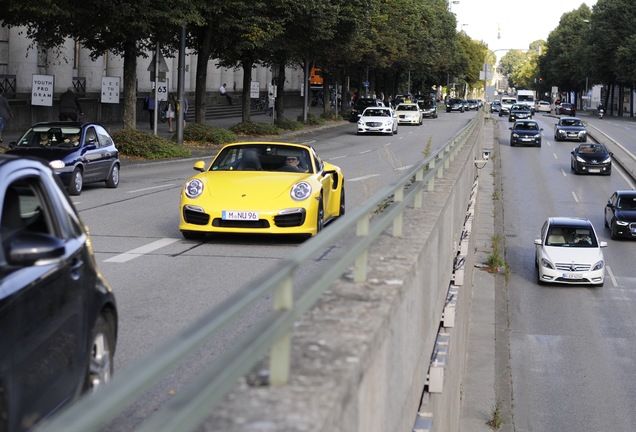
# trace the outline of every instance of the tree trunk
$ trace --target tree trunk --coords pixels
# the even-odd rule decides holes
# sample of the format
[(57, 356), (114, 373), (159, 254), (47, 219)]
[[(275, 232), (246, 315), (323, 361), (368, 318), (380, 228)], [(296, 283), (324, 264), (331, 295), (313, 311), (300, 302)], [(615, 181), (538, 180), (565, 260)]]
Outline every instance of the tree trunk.
[(276, 84), (277, 88), (277, 96), (275, 100), (275, 108), (276, 114), (275, 118), (279, 119), (283, 118), (284, 114), (284, 101), (285, 91), (284, 87), (286, 78), (286, 61), (282, 60), (277, 63), (278, 65), (278, 76)]
[(199, 39), (197, 65), (195, 80), (195, 123), (205, 124), (207, 99), (206, 94), (208, 64), (212, 49), (212, 26), (208, 25), (199, 33)]
[(245, 59), (242, 61), (243, 73), (242, 105), (242, 122), (251, 122), (251, 97), (250, 99), (251, 83), (252, 67), (254, 63), (253, 59)]
[(137, 58), (138, 50), (136, 40), (127, 41), (124, 56), (123, 99), (123, 118), (124, 128), (136, 129), (136, 107), (137, 99), (136, 76)]

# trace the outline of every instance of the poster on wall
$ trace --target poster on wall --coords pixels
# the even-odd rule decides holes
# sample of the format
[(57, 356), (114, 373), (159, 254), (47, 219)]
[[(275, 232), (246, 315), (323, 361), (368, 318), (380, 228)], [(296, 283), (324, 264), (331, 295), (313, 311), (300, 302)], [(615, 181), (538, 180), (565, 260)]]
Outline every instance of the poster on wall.
[(54, 86), (54, 75), (32, 75), (32, 92), (31, 105), (36, 106), (53, 106)]
[(101, 103), (109, 103), (118, 104), (120, 99), (120, 77), (102, 77), (101, 94)]

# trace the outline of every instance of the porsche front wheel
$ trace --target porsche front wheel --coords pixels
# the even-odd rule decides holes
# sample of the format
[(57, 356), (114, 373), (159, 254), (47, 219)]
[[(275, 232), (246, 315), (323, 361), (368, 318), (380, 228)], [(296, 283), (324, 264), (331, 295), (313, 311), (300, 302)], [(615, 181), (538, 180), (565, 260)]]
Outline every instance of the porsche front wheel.
[(324, 211), (322, 195), (321, 195), (318, 201), (317, 215), (316, 226), (316, 234), (317, 234), (323, 229), (324, 225)]
[(339, 215), (337, 215), (341, 217), (345, 214), (345, 191), (344, 186), (341, 190), (340, 202)]

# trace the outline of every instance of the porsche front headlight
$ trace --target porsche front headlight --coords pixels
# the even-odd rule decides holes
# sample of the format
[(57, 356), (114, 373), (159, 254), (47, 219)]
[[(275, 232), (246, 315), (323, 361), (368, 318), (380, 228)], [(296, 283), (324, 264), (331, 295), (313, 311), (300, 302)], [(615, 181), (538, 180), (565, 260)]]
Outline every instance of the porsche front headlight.
[(311, 196), (312, 190), (311, 185), (308, 183), (303, 181), (295, 184), (291, 189), (290, 194), (292, 199), (297, 201), (301, 201), (306, 199)]
[(185, 184), (184, 191), (187, 197), (191, 198), (195, 198), (201, 195), (203, 191), (203, 183), (198, 179), (192, 179)]

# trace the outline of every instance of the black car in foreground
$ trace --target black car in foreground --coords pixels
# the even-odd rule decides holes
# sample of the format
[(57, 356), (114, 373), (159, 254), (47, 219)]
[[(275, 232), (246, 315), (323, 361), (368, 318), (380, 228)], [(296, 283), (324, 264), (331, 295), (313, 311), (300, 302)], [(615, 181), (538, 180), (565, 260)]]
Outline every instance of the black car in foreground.
[(93, 182), (104, 182), (108, 188), (115, 188), (119, 185), (120, 163), (117, 149), (111, 136), (101, 125), (93, 123), (69, 122), (50, 122), (33, 125), (17, 142), (10, 143), (10, 149), (7, 154), (36, 157), (48, 162), (67, 188), (70, 195), (78, 195), (82, 192), (83, 184)]
[(40, 161), (0, 154), (0, 232), (1, 236), (0, 259), (0, 431), (7, 432), (32, 430), (40, 421), (77, 399), (84, 393), (94, 392), (111, 378), (118, 326), (116, 302), (112, 290), (97, 269), (88, 235), (71, 202), (52, 170)]
[(513, 147), (519, 145), (527, 145), (541, 147), (541, 131), (543, 130), (535, 120), (517, 120), (513, 126), (509, 128), (511, 130), (510, 141), (510, 146)]
[(571, 170), (576, 174), (580, 174), (585, 173), (611, 175), (612, 161), (612, 154), (603, 144), (588, 143), (578, 145), (571, 153)]
[(605, 207), (604, 218), (604, 226), (610, 229), (610, 235), (611, 239), (616, 239), (623, 238), (632, 239), (636, 238), (636, 190), (618, 190), (612, 194)]

